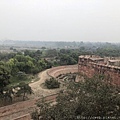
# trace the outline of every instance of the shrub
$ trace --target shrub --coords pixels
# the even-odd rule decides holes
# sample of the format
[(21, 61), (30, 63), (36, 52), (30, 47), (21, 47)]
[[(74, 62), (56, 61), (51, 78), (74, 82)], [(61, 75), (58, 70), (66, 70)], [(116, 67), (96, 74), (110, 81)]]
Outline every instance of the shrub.
[(59, 88), (60, 87), (60, 83), (54, 78), (50, 78), (50, 79), (45, 81), (45, 86), (49, 89)]

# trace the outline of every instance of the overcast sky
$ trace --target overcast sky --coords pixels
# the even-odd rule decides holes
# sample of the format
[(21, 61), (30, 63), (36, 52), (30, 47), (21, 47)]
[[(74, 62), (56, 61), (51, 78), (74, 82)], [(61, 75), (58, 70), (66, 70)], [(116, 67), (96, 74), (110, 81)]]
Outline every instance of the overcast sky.
[(98, 42), (96, 41), (105, 42), (120, 42), (120, 0), (0, 0), (0, 40), (10, 39), (13, 40), (34, 40), (39, 41), (37, 40), (44, 41), (83, 41)]

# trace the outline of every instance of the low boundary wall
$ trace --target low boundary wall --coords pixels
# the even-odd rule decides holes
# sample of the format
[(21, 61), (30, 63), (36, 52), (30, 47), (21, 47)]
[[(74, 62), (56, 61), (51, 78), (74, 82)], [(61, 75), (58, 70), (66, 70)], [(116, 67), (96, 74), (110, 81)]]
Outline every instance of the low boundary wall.
[(52, 77), (56, 77), (61, 74), (72, 73), (78, 72), (78, 65), (66, 65), (68, 66), (64, 66), (54, 67), (52, 68), (47, 71), (48, 75)]
[(37, 101), (42, 100), (44, 98), (46, 102), (49, 101), (55, 101), (56, 97), (57, 97), (58, 93), (54, 94), (41, 98), (38, 98), (30, 100), (28, 100), (20, 102), (10, 105), (4, 106), (5, 107), (0, 107), (0, 120), (30, 120), (30, 113), (33, 112), (36, 107), (36, 105)]

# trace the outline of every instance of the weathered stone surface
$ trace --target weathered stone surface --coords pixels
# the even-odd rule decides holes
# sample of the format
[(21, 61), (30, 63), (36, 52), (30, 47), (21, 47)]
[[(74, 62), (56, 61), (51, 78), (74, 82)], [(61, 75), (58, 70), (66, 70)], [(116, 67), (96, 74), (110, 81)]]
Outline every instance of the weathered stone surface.
[(113, 80), (113, 84), (120, 85), (120, 67), (108, 65), (108, 63), (106, 66), (106, 63), (104, 59), (97, 56), (98, 57), (94, 56), (90, 56), (88, 55), (86, 56), (79, 56), (78, 65), (78, 72), (84, 75), (88, 75), (86, 76), (91, 77), (95, 74), (99, 74), (100, 73), (104, 74), (107, 78), (111, 78)]

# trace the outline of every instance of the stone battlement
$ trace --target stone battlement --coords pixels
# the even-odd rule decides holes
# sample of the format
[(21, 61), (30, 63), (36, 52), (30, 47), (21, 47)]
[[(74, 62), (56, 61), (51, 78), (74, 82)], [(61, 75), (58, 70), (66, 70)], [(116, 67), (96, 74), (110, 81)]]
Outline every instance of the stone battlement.
[[(112, 79), (114, 84), (120, 85), (120, 69), (119, 62), (120, 60), (115, 59), (113, 60), (107, 59), (106, 61), (106, 58), (102, 58), (98, 56), (92, 55), (82, 55), (84, 56), (79, 56), (78, 65), (78, 72), (82, 73), (83, 74), (89, 76), (87, 77), (91, 77), (95, 74), (99, 74), (97, 73), (103, 74), (109, 78), (111, 78)], [(112, 64), (109, 62), (114, 62), (114, 64), (110, 65)]]

